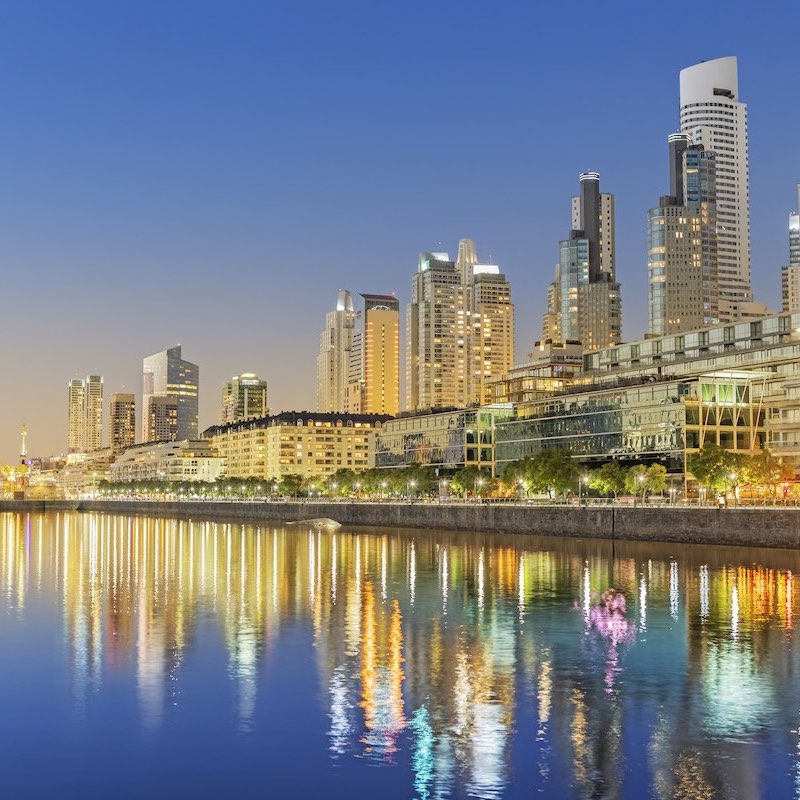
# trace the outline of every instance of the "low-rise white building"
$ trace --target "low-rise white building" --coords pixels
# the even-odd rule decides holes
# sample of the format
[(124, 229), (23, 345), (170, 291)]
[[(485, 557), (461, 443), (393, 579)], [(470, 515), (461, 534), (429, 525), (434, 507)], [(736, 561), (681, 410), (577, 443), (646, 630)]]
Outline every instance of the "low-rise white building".
[(118, 457), (111, 470), (111, 478), (113, 482), (150, 480), (182, 481), (199, 481), (212, 482), (224, 477), (226, 470), (226, 459), (218, 456), (217, 450), (206, 440), (184, 440), (166, 442), (146, 443), (129, 448)]

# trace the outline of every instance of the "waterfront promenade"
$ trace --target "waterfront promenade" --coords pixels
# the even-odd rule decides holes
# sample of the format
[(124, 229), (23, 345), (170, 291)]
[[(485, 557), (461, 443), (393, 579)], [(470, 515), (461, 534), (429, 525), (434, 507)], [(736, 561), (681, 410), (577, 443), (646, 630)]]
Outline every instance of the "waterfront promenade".
[(34, 512), (55, 511), (79, 511), (254, 523), (290, 523), (325, 518), (349, 526), (358, 526), (463, 531), (479, 533), (493, 532), (622, 540), (787, 548), (800, 547), (800, 508), (715, 508), (661, 505), (657, 506), (477, 504), (427, 502), (401, 503), (394, 502), (262, 501), (190, 501), (96, 500), (67, 501), (0, 501), (0, 511)]

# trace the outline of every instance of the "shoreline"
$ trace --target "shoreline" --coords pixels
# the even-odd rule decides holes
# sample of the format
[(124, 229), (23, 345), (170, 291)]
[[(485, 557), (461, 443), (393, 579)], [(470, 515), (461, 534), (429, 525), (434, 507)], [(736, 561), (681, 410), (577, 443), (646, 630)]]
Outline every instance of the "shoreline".
[(0, 511), (24, 513), (64, 512), (74, 511), (221, 521), (291, 523), (327, 518), (347, 526), (401, 528), (421, 528), (482, 533), (522, 534), (606, 540), (782, 548), (800, 548), (800, 510), (783, 508), (709, 508), (662, 506), (562, 506), (423, 503), (390, 503), (309, 501), (305, 502), (82, 500), (0, 500)]

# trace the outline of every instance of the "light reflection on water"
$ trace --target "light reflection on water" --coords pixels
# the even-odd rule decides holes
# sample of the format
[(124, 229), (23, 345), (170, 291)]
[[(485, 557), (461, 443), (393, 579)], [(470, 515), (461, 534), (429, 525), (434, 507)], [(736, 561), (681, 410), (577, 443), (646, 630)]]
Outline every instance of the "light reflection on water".
[[(20, 516), (0, 516), (0, 666), (0, 740), (17, 787), (41, 790), (87, 785), (86, 765), (101, 751), (104, 764), (94, 766), (94, 788), (107, 786), (112, 774), (133, 770), (142, 790), (177, 781), (196, 797), (217, 796), (218, 788), (199, 778), (172, 771), (177, 747), (191, 745), (191, 759), (220, 758), (243, 787), (263, 787), (265, 764), (273, 787), (289, 780), (299, 797), (316, 785), (317, 796), (450, 797), (800, 797), (800, 695), (793, 642), (798, 555), (788, 552), (642, 545), (599, 542), (405, 531), (335, 531), (73, 514)], [(31, 774), (34, 764), (70, 747), (73, 754), (57, 771)], [(20, 735), (46, 717), (49, 728), (45, 737)], [(151, 772), (134, 770), (141, 759), (150, 759)], [(300, 748), (303, 768), (291, 767)]]

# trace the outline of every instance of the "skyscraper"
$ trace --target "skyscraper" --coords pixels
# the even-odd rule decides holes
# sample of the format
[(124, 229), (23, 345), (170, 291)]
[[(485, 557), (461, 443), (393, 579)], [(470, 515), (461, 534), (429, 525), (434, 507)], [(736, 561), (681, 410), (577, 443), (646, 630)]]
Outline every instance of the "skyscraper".
[(135, 416), (135, 395), (128, 393), (112, 393), (110, 403), (110, 442), (113, 452), (121, 452), (135, 444), (135, 433), (136, 429)]
[(83, 451), (84, 447), (85, 403), (85, 381), (81, 379), (71, 379), (68, 385), (68, 428), (67, 451), (71, 453)]
[(788, 223), (789, 255), (789, 264), (782, 268), (782, 311), (800, 311), (800, 183), (797, 187), (798, 199), (797, 210), (789, 214)]
[(489, 380), (507, 371), (514, 364), (514, 307), (511, 301), (511, 287), (497, 265), (480, 263), (474, 240), (464, 239), (459, 242), (459, 247), (456, 268), (462, 278), (465, 294), (466, 322), (465, 328), (467, 361), (466, 403), (483, 403), (491, 402), (491, 394), (488, 385)]
[(739, 100), (737, 58), (725, 57), (699, 63), (680, 71), (680, 131), (688, 135), (692, 144), (699, 144), (716, 156), (716, 201), (718, 250), (719, 316), (721, 323), (755, 315), (767, 310), (753, 303), (751, 282), (748, 142), (747, 106)]
[(701, 145), (691, 145), (687, 134), (671, 134), (668, 141), (669, 154), (670, 195), (661, 196), (659, 206), (648, 211), (648, 253), (649, 333), (654, 336), (691, 330), (714, 325), (719, 322), (719, 298), (716, 199), (716, 156)]
[(480, 263), (473, 240), (463, 239), (459, 244), (459, 256), (455, 263), (443, 252), (420, 254), (417, 273), (412, 277), (412, 297), (407, 310), (406, 405), (409, 410), (448, 407), (461, 407), (485, 402), (488, 395), (487, 383), (490, 378), (502, 374), (514, 364), (514, 317), (509, 284), (497, 265)]
[(349, 413), (397, 415), (399, 408), (399, 301), (394, 295), (362, 294), (364, 310), (358, 313), (350, 356), (350, 367), (345, 409)]
[(572, 199), (572, 228), (568, 238), (559, 243), (559, 262), (556, 267), (555, 278), (548, 290), (548, 308), (543, 319), (543, 338), (557, 342), (580, 341), (588, 351), (615, 345), (621, 341), (621, 289), (616, 279), (614, 195), (599, 193), (599, 173), (587, 172), (580, 175), (580, 194)]
[(267, 396), (267, 382), (252, 373), (244, 373), (224, 383), (221, 390), (220, 424), (231, 423), (248, 419), (264, 417), (268, 415)]
[(320, 336), (319, 352), (317, 358), (317, 411), (331, 413), (343, 412), (346, 407), (347, 390), (350, 374), (350, 363), (353, 338), (357, 315), (354, 309), (351, 293), (346, 289), (338, 292), (336, 309), (326, 315), (325, 327)]
[(199, 370), (198, 366), (181, 358), (181, 345), (174, 347), (147, 357), (143, 361), (142, 424), (142, 442), (154, 441), (163, 437), (152, 438), (153, 432), (150, 428), (151, 411), (150, 407), (151, 397), (170, 397), (176, 400), (176, 428), (173, 436), (178, 440), (193, 439), (198, 438), (198, 402)]
[(72, 379), (68, 385), (68, 452), (87, 452), (100, 449), (103, 443), (103, 378), (98, 375), (90, 375), (85, 379)]

